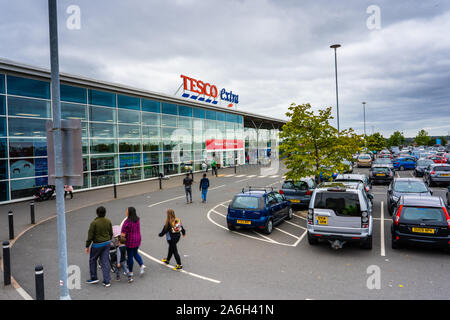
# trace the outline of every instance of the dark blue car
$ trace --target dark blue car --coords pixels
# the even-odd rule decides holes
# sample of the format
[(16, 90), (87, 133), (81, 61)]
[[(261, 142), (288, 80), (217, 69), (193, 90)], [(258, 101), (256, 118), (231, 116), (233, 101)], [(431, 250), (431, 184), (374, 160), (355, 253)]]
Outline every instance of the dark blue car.
[(290, 220), (293, 216), (293, 212), (290, 201), (286, 199), (283, 195), (271, 189), (261, 188), (253, 188), (249, 187), (247, 190), (243, 189), (242, 192), (236, 195), (228, 206), (227, 223), (229, 230), (235, 230), (236, 227), (247, 228), (254, 228), (262, 230), (264, 233), (269, 234), (272, 232), (274, 226), (285, 220)]
[(416, 166), (416, 159), (413, 157), (403, 157), (396, 159), (393, 163), (394, 169), (397, 169), (402, 171), (406, 169), (409, 169), (414, 170)]

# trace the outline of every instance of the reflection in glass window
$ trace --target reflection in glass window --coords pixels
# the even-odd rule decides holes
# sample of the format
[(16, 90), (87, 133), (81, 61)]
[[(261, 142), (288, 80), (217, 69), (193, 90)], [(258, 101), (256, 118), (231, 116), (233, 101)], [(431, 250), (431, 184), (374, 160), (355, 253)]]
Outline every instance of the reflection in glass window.
[(86, 104), (87, 102), (87, 89), (85, 88), (78, 87), (67, 85), (61, 84), (60, 87), (60, 93), (61, 101), (71, 102), (78, 103)]
[(161, 116), (160, 114), (150, 113), (144, 113), (143, 111), (142, 116), (142, 123), (143, 125), (160, 126), (161, 122)]
[(19, 77), (8, 75), (7, 78), (7, 84), (8, 94), (13, 95), (25, 96), (39, 98), (50, 99), (50, 83), (48, 82), (32, 79)]
[(164, 115), (163, 113), (162, 118), (162, 124), (160, 125), (167, 127), (177, 127), (177, 116)]
[(24, 137), (46, 137), (46, 120), (36, 119), (25, 119), (27, 120), (16, 118), (8, 118), (9, 130), (9, 135), (19, 137), (23, 136)]
[(161, 105), (161, 113), (166, 114), (174, 115), (178, 115), (178, 109), (176, 104), (167, 103), (163, 102)]
[(4, 182), (0, 182), (0, 201), (5, 201), (9, 200), (9, 183), (6, 181), (2, 181)]
[(7, 158), (7, 142), (6, 138), (2, 138), (4, 139), (0, 139), (0, 158)]
[(8, 165), (7, 160), (0, 160), (0, 180), (4, 180), (8, 179)]
[(11, 158), (28, 157), (43, 156), (47, 156), (47, 145), (45, 139), (32, 139), (34, 138), (17, 139), (11, 138), (9, 142), (9, 152)]
[(49, 101), (30, 99), (14, 97), (8, 97), (8, 114), (11, 116), (32, 117), (47, 118), (51, 118), (51, 109)]
[(140, 138), (140, 126), (128, 125), (119, 125), (119, 138)]
[(157, 177), (159, 176), (159, 166), (144, 166), (144, 178), (147, 179)]
[(191, 107), (180, 105), (179, 108), (179, 115), (182, 116), (188, 117), (192, 117), (192, 107)]
[(90, 121), (107, 122), (115, 122), (116, 120), (116, 109), (109, 108), (95, 107), (91, 106), (90, 105), (89, 110)]
[(61, 113), (62, 119), (68, 120), (75, 119), (85, 120), (87, 119), (86, 114), (86, 106), (84, 105), (69, 103), (61, 103)]
[(206, 119), (211, 120), (216, 120), (216, 111), (208, 110), (205, 111)]
[(11, 180), (10, 184), (11, 186), (11, 200), (27, 197), (33, 196), (37, 190), (36, 191), (37, 187), (44, 186), (48, 184), (48, 180), (47, 176), (42, 178), (20, 179), (18, 180)]
[(118, 95), (117, 98), (118, 108), (128, 109), (135, 110), (140, 110), (140, 99), (136, 97), (120, 95)]
[(166, 164), (163, 166), (164, 170), (164, 175), (171, 175), (178, 174), (179, 172), (179, 165), (177, 164)]
[(88, 93), (89, 97), (88, 103), (94, 105), (98, 105), (112, 107), (116, 107), (116, 95), (112, 93), (108, 92), (101, 91), (89, 89)]
[(139, 166), (141, 165), (141, 155), (137, 153), (133, 154), (122, 154), (119, 156), (120, 168), (125, 168)]
[(6, 127), (7, 129), (6, 122), (6, 117), (0, 117), (0, 137), (2, 136), (6, 137)]
[(159, 139), (150, 139), (146, 140), (143, 140), (143, 151), (161, 151), (161, 143)]
[(0, 115), (6, 115), (6, 109), (5, 96), (1, 95), (0, 96)]
[(161, 103), (158, 101), (151, 100), (147, 99), (142, 99), (142, 111), (151, 112), (160, 113), (160, 107)]
[(89, 142), (91, 142), (91, 154), (106, 153), (117, 153), (117, 144), (116, 140), (102, 139), (93, 139)]
[(124, 110), (118, 110), (118, 121), (119, 123), (134, 124), (140, 124), (140, 114), (138, 111)]
[(23, 159), (10, 160), (10, 178), (13, 179), (30, 177), (48, 175), (47, 166), (47, 158), (25, 158)]
[(116, 125), (112, 124), (96, 123), (91, 123), (90, 126), (90, 135), (91, 137), (100, 138), (115, 138), (116, 136)]
[(110, 155), (112, 156), (92, 156), (91, 159), (91, 169), (92, 171), (110, 169), (114, 169), (115, 167), (116, 160), (117, 156)]
[(160, 138), (160, 128), (158, 127), (151, 127), (143, 126), (142, 129), (142, 134), (143, 138), (147, 138), (158, 139)]
[(141, 179), (141, 175), (142, 169), (140, 168), (127, 168), (125, 169), (121, 169), (120, 172), (120, 181), (123, 182), (134, 181), (139, 180)]
[(160, 158), (161, 154), (162, 153), (156, 152), (154, 153), (144, 153), (143, 155), (143, 159), (144, 165), (151, 165), (160, 164), (161, 160)]
[(180, 117), (179, 120), (179, 126), (180, 128), (184, 128), (191, 129), (192, 127), (192, 118)]
[(129, 152), (140, 152), (140, 144), (141, 146), (140, 140), (123, 140), (123, 139), (119, 141), (119, 151), (120, 153)]
[(91, 172), (91, 186), (94, 187), (107, 185), (111, 185), (118, 181), (116, 177), (117, 177), (117, 171), (115, 170), (111, 170), (107, 171), (103, 171)]
[(205, 117), (205, 111), (204, 109), (194, 108), (193, 109), (193, 117), (196, 118), (204, 119)]
[(5, 76), (4, 74), (0, 74), (0, 93), (4, 94), (5, 92)]

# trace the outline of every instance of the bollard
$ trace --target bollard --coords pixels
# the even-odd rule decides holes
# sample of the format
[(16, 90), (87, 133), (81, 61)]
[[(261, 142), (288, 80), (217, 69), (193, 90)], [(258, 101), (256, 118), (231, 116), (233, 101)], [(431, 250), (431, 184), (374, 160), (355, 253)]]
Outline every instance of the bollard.
[(31, 224), (35, 224), (35, 207), (34, 202), (31, 202), (30, 205), (30, 214)]
[(14, 227), (13, 216), (13, 212), (10, 210), (8, 213), (9, 230), (9, 238), (10, 240), (14, 239)]
[(4, 281), (4, 285), (10, 285), (11, 283), (11, 273), (10, 254), (10, 245), (9, 241), (4, 241), (3, 244), (3, 263)]
[(117, 191), (116, 184), (114, 181), (114, 188), (113, 186), (114, 192), (114, 198), (117, 199)]
[(35, 268), (35, 278), (36, 300), (45, 300), (44, 287), (44, 275), (43, 266), (41, 265), (37, 265)]

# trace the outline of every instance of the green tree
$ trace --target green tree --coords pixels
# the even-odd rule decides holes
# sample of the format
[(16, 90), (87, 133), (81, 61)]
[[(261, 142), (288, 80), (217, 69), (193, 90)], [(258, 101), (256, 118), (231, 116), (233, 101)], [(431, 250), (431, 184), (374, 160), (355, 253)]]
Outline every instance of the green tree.
[(375, 151), (379, 152), (380, 151), (386, 147), (386, 139), (379, 132), (373, 133), (375, 134), (370, 135), (365, 138), (366, 146), (369, 151)]
[(414, 139), (417, 145), (423, 146), (427, 146), (430, 142), (431, 139), (428, 134), (424, 129), (423, 129), (419, 131), (417, 135)]
[(338, 133), (337, 129), (330, 125), (331, 113), (331, 107), (318, 111), (317, 115), (312, 111), (310, 104), (298, 105), (292, 104), (286, 114), (291, 119), (283, 126), (280, 138), (284, 141), (280, 147), (280, 151), (286, 155), (285, 163), (288, 170), (286, 174), (286, 178), (297, 180), (304, 177), (311, 176), (315, 176), (319, 177), (321, 172), (329, 176), (336, 171), (342, 172), (347, 166), (341, 162), (345, 159), (351, 159), (352, 155), (359, 151), (362, 136), (356, 134), (351, 128)]
[(387, 143), (387, 145), (388, 147), (397, 146), (403, 145), (405, 142), (405, 138), (402, 132), (396, 131), (388, 138)]

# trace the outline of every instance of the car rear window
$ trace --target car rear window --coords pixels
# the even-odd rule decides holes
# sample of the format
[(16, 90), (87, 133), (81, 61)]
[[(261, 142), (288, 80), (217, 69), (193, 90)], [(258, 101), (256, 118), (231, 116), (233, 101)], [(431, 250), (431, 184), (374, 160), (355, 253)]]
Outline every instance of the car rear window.
[(232, 202), (231, 204), (231, 208), (234, 209), (255, 209), (253, 210), (262, 209), (263, 207), (263, 198), (261, 197), (247, 196), (236, 196)]
[(394, 191), (404, 193), (419, 193), (428, 192), (428, 190), (424, 183), (419, 181), (418, 182), (404, 181), (397, 181), (394, 187)]
[(431, 164), (434, 164), (434, 162), (430, 160), (419, 160), (417, 163), (418, 166), (427, 166)]
[(391, 170), (388, 169), (390, 168), (380, 167), (376, 167), (372, 168), (372, 171), (377, 172), (381, 172), (385, 173)]
[(435, 172), (436, 171), (440, 171), (440, 172), (444, 171), (446, 172), (450, 172), (450, 166), (438, 166), (434, 167)]
[(364, 160), (371, 159), (371, 157), (369, 156), (359, 156), (358, 160), (359, 159), (363, 159)]
[(296, 188), (302, 190), (308, 190), (308, 185), (307, 183), (303, 181), (293, 182), (291, 181), (287, 181), (289, 182), (285, 182), (282, 186), (282, 189), (294, 189)]
[(441, 208), (425, 207), (403, 207), (401, 214), (402, 219), (410, 221), (424, 221), (445, 222), (443, 210)]
[(361, 212), (358, 194), (354, 193), (338, 192), (321, 192), (316, 194), (314, 208), (321, 209), (329, 209), (334, 211), (336, 215), (343, 216), (361, 216)]

